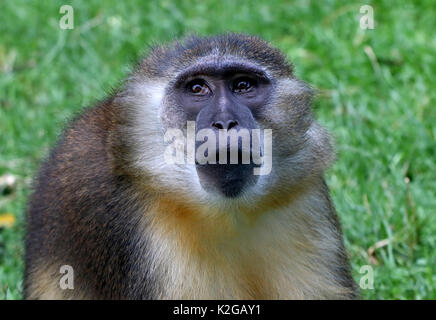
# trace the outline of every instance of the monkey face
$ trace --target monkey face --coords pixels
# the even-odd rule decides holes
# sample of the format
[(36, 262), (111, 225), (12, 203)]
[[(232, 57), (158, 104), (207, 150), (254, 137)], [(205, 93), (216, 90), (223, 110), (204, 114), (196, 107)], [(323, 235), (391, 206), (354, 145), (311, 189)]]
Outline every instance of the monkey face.
[[(224, 205), (236, 203), (237, 208), (243, 202), (248, 205), (271, 194), (277, 194), (277, 188), (287, 194), (299, 186), (304, 179), (317, 176), (333, 159), (328, 134), (314, 121), (310, 108), (312, 89), (294, 76), (292, 67), (281, 53), (257, 37), (229, 34), (223, 36), (204, 38), (193, 37), (170, 45), (156, 48), (140, 63), (115, 101), (120, 107), (121, 121), (119, 139), (114, 142), (125, 167), (136, 176), (140, 173), (145, 184), (162, 194), (171, 192), (195, 202)], [(167, 161), (168, 146), (176, 156), (176, 161)], [(241, 137), (248, 133), (248, 145)], [(268, 150), (265, 139), (271, 137)], [(241, 135), (231, 142), (235, 133)], [(270, 170), (255, 171), (266, 167)], [(266, 165), (269, 154), (271, 162)]]
[[(175, 97), (178, 105), (182, 108), (187, 120), (195, 122), (195, 156), (196, 170), (201, 185), (207, 192), (216, 192), (227, 197), (237, 197), (247, 187), (255, 184), (258, 179), (253, 170), (255, 166), (260, 166), (253, 157), (253, 129), (259, 129), (257, 114), (266, 104), (272, 89), (271, 82), (263, 71), (253, 64), (230, 61), (223, 63), (213, 61), (194, 65), (187, 69), (177, 77), (174, 86)], [(208, 148), (204, 148), (205, 141), (208, 142)], [(235, 159), (230, 159), (232, 151)], [(201, 161), (203, 156), (207, 161)], [(247, 161), (243, 161), (244, 155)], [(263, 155), (262, 149), (259, 154)]]

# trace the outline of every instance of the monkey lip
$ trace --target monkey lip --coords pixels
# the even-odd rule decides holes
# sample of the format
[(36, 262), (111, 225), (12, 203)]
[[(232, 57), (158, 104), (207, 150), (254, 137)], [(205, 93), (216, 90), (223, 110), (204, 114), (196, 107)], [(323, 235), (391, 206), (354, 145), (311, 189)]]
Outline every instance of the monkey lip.
[[(239, 140), (237, 150), (233, 149), (237, 154), (236, 159), (231, 159), (232, 152), (232, 146), (228, 143), (224, 149), (220, 149), (218, 143), (216, 151), (214, 149), (210, 155), (207, 149), (207, 154), (208, 160), (211, 159), (216, 163), (209, 163), (201, 164), (196, 160), (196, 170), (202, 188), (209, 193), (222, 195), (227, 198), (235, 198), (241, 195), (246, 188), (256, 183), (258, 179), (258, 175), (254, 175), (254, 168), (259, 166), (254, 163), (251, 149), (244, 149)], [(224, 163), (221, 162), (222, 150), (226, 157)]]
[(207, 192), (218, 193), (229, 198), (234, 198), (239, 196), (245, 188), (256, 183), (258, 178), (253, 173), (254, 164), (207, 164), (205, 165), (197, 165), (196, 167), (200, 182), (202, 186)]

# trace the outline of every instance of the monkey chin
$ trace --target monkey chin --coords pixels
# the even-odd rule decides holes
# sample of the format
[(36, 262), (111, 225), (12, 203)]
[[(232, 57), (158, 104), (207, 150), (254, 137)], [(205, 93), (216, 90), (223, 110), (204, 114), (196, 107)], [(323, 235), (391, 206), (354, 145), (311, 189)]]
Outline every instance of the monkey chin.
[(241, 196), (244, 190), (256, 184), (259, 177), (253, 174), (254, 164), (250, 163), (251, 164), (214, 164), (196, 165), (197, 172), (201, 186), (207, 192), (215, 194), (219, 194), (227, 198), (237, 198)]

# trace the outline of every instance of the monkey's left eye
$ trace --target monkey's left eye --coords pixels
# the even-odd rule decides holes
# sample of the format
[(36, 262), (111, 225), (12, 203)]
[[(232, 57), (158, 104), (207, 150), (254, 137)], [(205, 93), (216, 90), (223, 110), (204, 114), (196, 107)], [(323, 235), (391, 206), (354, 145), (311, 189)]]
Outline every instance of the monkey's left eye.
[(210, 90), (204, 80), (200, 79), (196, 79), (188, 83), (187, 87), (190, 92), (195, 95), (206, 95), (210, 93)]
[(238, 78), (240, 79), (236, 79), (233, 83), (232, 89), (234, 92), (241, 93), (247, 92), (251, 90), (254, 84), (252, 80), (247, 78)]

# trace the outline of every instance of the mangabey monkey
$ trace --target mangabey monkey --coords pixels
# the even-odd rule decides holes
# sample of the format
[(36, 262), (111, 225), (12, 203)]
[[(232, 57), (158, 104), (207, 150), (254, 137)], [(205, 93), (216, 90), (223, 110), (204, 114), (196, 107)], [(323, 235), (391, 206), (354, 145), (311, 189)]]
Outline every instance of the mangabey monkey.
[[(314, 120), (310, 109), (311, 89), (293, 75), (293, 68), (279, 51), (257, 37), (232, 34), (211, 37), (190, 37), (170, 45), (156, 47), (137, 65), (120, 90), (76, 118), (66, 130), (40, 171), (28, 211), (26, 253), (25, 298), (35, 299), (332, 299), (357, 297), (357, 289), (352, 279), (338, 220), (322, 173), (332, 161), (332, 148), (327, 134)], [(244, 129), (272, 129), (272, 165), (270, 174), (256, 175), (251, 173), (256, 166), (251, 159), (249, 164), (171, 164), (163, 156), (170, 143), (164, 139), (165, 133), (174, 127), (186, 133), (188, 121), (195, 121), (196, 130), (210, 128), (213, 132)], [(74, 289), (62, 289), (60, 267), (70, 265), (74, 273)]]

